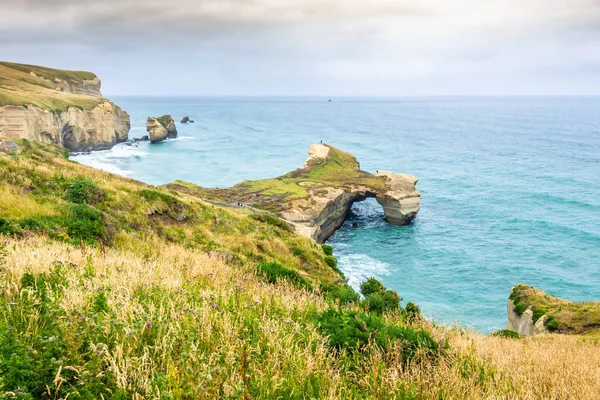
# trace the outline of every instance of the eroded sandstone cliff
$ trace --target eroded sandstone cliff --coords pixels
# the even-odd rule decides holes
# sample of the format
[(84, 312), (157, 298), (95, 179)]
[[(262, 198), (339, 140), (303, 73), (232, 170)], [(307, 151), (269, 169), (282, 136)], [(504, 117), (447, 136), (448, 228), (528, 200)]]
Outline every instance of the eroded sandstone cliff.
[(113, 102), (102, 97), (100, 80), (93, 73), (57, 70), (43, 67), (9, 63), (0, 63), (0, 135), (12, 139), (25, 139), (61, 145), (73, 151), (107, 150), (116, 144), (127, 140), (130, 127), (130, 119), (128, 114)]

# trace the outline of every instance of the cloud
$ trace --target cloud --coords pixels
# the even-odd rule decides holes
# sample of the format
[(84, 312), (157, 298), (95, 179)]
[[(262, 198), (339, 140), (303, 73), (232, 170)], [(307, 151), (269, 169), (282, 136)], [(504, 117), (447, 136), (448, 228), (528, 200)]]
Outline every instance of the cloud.
[[(311, 93), (370, 94), (493, 93), (507, 91), (518, 92), (524, 87), (533, 92), (547, 92), (560, 79), (560, 91), (590, 91), (590, 78), (596, 83), (600, 78), (592, 70), (600, 61), (600, 3), (596, 0), (420, 0), (201, 0), (144, 0), (19, 0), (0, 0), (0, 53), (22, 58), (29, 62), (50, 62), (54, 60), (103, 73), (110, 79), (120, 81), (118, 92), (138, 92), (143, 89), (132, 82), (137, 71), (123, 70), (128, 64), (142, 65), (147, 74), (181, 88), (181, 82), (166, 71), (178, 71), (177, 76), (199, 83), (186, 86), (195, 93), (206, 90), (216, 93), (238, 91), (242, 94), (280, 94)], [(197, 75), (189, 71), (192, 65)]]

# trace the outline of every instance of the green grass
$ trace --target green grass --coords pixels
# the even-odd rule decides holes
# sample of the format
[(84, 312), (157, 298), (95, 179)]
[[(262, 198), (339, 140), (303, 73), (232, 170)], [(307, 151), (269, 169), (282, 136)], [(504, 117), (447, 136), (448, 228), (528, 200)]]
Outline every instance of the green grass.
[[(88, 72), (57, 70), (49, 68), (19, 64), (0, 62), (0, 74), (2, 81), (0, 88), (0, 106), (12, 105), (24, 107), (33, 106), (53, 112), (65, 111), (71, 107), (83, 110), (90, 110), (96, 107), (104, 99), (85, 95), (67, 93), (56, 90), (54, 82), (55, 77), (72, 84), (77, 83), (82, 84), (83, 80), (91, 80), (95, 78), (94, 74)], [(37, 77), (30, 75), (30, 72), (36, 73)]]
[(169, 115), (164, 115), (160, 117), (152, 117), (155, 119), (163, 126), (164, 126), (165, 128), (168, 123), (173, 121), (172, 117)]

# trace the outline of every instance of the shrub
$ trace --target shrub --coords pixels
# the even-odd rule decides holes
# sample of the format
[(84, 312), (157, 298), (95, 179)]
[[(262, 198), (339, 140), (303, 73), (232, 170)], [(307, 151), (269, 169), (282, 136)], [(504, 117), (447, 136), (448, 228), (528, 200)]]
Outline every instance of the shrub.
[(329, 245), (324, 244), (321, 246), (324, 253), (328, 256), (332, 256), (333, 254), (333, 247)]
[(411, 302), (410, 302), (406, 305), (405, 309), (405, 313), (408, 319), (411, 320), (419, 319), (421, 315), (421, 313), (420, 309), (415, 303)]
[(372, 343), (384, 349), (394, 342), (400, 341), (402, 355), (405, 362), (411, 360), (418, 350), (423, 350), (428, 354), (433, 354), (437, 352), (439, 345), (426, 330), (407, 327), (401, 327), (388, 324), (384, 319), (373, 314), (342, 310), (337, 310), (330, 308), (322, 313), (317, 319), (321, 332), (329, 337), (328, 345), (334, 349), (356, 351), (362, 351), (367, 344)]
[(337, 262), (338, 262), (336, 258), (332, 256), (326, 256), (325, 259), (326, 264), (332, 268), (335, 269), (337, 268)]
[(338, 301), (340, 305), (357, 302), (360, 300), (359, 294), (350, 286), (345, 284), (341, 285), (337, 285), (332, 283), (321, 283), (321, 291), (326, 294), (326, 296), (329, 300)]
[(300, 275), (298, 271), (293, 270), (275, 262), (265, 262), (258, 264), (259, 273), (260, 272), (268, 283), (276, 283), (280, 279), (288, 280), (296, 286), (301, 287), (312, 288), (310, 282)]
[(532, 318), (534, 323), (538, 321), (539, 319), (540, 318), (547, 313), (547, 310), (543, 308), (535, 308), (533, 311), (533, 313)]
[(379, 293), (373, 293), (366, 296), (364, 303), (367, 309), (372, 312), (381, 313), (388, 311), (392, 311), (396, 310), (400, 308), (400, 301), (402, 300), (398, 294), (394, 291), (387, 290)]
[(70, 237), (80, 239), (89, 244), (93, 244), (103, 239), (106, 233), (106, 227), (105, 227), (101, 212), (86, 204), (73, 204), (68, 211), (68, 218), (64, 223), (68, 230), (68, 234)]
[(522, 315), (527, 309), (526, 305), (524, 303), (518, 302), (514, 304), (514, 312), (518, 314), (518, 315)]
[(104, 197), (104, 191), (93, 182), (85, 179), (78, 178), (71, 182), (68, 186), (65, 192), (65, 199), (76, 204), (95, 204), (100, 202)]
[(383, 287), (383, 284), (373, 277), (371, 277), (366, 281), (361, 284), (360, 289), (361, 292), (365, 297), (371, 294), (378, 293), (383, 293), (386, 289), (384, 285)]
[(292, 230), (288, 223), (278, 218), (269, 215), (263, 214), (252, 214), (248, 216), (257, 221), (269, 224), (277, 227), (285, 231), (291, 232)]
[(12, 222), (0, 217), (0, 234), (9, 235), (17, 234), (21, 232), (20, 231), (19, 227), (12, 223)]
[(545, 318), (544, 323), (545, 327), (551, 332), (557, 331), (559, 327), (558, 320), (557, 322), (553, 315), (550, 315)]
[(492, 336), (505, 338), (512, 339), (520, 339), (521, 335), (518, 333), (512, 330), (508, 330), (504, 329), (506, 330), (499, 330), (492, 333), (489, 335)]

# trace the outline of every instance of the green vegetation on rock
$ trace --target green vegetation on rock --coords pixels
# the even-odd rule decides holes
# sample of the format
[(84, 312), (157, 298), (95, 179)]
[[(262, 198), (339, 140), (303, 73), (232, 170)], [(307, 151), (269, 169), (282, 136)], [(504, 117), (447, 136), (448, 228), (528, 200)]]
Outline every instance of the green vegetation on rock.
[(571, 334), (580, 334), (600, 332), (600, 302), (573, 302), (555, 297), (531, 286), (525, 285), (516, 285), (510, 293), (509, 299), (513, 301), (515, 305), (515, 312), (521, 314), (528, 309), (532, 310), (534, 323), (544, 316), (544, 324), (548, 330)]

